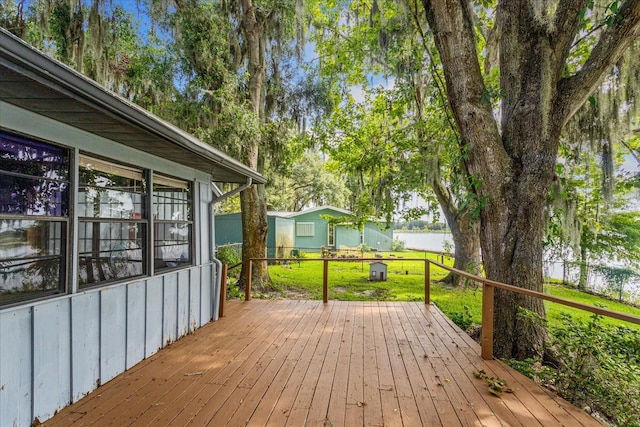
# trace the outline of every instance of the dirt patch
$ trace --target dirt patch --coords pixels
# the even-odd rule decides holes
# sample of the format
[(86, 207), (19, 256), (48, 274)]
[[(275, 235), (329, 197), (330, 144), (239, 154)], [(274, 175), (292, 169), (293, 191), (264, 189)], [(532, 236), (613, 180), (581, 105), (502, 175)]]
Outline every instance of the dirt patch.
[(284, 298), (288, 299), (301, 300), (306, 300), (311, 299), (311, 298), (309, 294), (306, 290), (288, 289), (285, 292)]
[(387, 289), (375, 289), (371, 290), (367, 290), (360, 292), (359, 293), (371, 299), (380, 301), (381, 300), (385, 300), (389, 299), (394, 295), (392, 290)]

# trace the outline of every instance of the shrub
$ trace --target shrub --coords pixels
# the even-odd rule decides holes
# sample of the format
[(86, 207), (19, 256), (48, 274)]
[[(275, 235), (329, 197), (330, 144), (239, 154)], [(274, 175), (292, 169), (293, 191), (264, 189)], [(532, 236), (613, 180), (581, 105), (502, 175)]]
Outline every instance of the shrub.
[(533, 377), (547, 386), (557, 391), (558, 394), (576, 405), (598, 413), (619, 426), (640, 426), (640, 332), (631, 328), (607, 326), (601, 323), (602, 316), (593, 315), (587, 323), (564, 314), (559, 325), (552, 330), (552, 347), (559, 362), (559, 366), (542, 366), (541, 361), (508, 362), (514, 367), (526, 375)]
[(469, 307), (465, 305), (463, 312), (454, 312), (447, 314), (450, 319), (459, 327), (464, 331), (466, 331), (473, 325), (471, 312)]
[(242, 262), (242, 253), (240, 245), (226, 245), (224, 246), (219, 246), (217, 249), (217, 258), (225, 264), (231, 266)]
[[(581, 406), (585, 405), (601, 413), (619, 425), (640, 425), (640, 373), (637, 343), (639, 342), (638, 332), (627, 328), (617, 328), (607, 327), (601, 323), (601, 316), (594, 315), (588, 323), (573, 320), (568, 315), (560, 327), (553, 331), (554, 341), (558, 349), (560, 358), (565, 362), (556, 372), (554, 383), (561, 395)], [(628, 336), (636, 336), (629, 340)]]
[(371, 251), (371, 247), (367, 244), (363, 243), (364, 244), (359, 245), (359, 248), (361, 252), (369, 252)]
[(392, 243), (392, 251), (396, 252), (400, 251), (404, 251), (406, 248), (406, 243), (405, 241), (398, 238), (395, 238)]

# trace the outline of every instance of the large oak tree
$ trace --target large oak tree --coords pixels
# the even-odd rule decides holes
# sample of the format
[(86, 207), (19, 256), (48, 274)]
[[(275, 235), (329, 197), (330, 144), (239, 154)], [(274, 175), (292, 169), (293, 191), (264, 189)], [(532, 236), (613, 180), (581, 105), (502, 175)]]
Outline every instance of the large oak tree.
[[(448, 99), (461, 135), (467, 157), (465, 164), (468, 173), (477, 179), (476, 196), (484, 206), (480, 214), (483, 261), (487, 278), (542, 292), (542, 241), (546, 224), (544, 211), (554, 174), (559, 141), (563, 127), (612, 69), (625, 50), (640, 35), (640, 2), (636, 0), (609, 2), (610, 14), (600, 27), (590, 25), (597, 40), (587, 59), (572, 72), (568, 62), (572, 51), (580, 42), (585, 22), (596, 15), (588, 8), (594, 3), (587, 0), (542, 1), (538, 0), (500, 0), (493, 11), (498, 42), (500, 111), (496, 114), (490, 102), (490, 92), (484, 82), (478, 57), (473, 5), (467, 0), (422, 0), (422, 4), (439, 53), (445, 76)], [(522, 358), (539, 354), (543, 347), (545, 332), (544, 327), (530, 324), (518, 314), (520, 306), (544, 316), (543, 301), (506, 291), (496, 291), (494, 354), (499, 357)]]

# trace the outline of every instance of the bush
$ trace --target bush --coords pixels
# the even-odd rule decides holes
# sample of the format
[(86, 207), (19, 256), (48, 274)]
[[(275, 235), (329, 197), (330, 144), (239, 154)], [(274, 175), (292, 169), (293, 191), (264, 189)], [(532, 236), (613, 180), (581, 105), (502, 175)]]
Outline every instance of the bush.
[(577, 320), (565, 314), (562, 319), (560, 325), (552, 330), (552, 347), (559, 361), (559, 366), (542, 366), (541, 361), (508, 362), (514, 367), (526, 375), (533, 377), (554, 390), (561, 396), (578, 406), (598, 413), (619, 426), (640, 426), (640, 332), (631, 328), (607, 326), (601, 323), (602, 316), (593, 315), (588, 322)]
[(224, 264), (231, 266), (242, 262), (242, 253), (240, 245), (226, 245), (224, 246), (219, 246), (217, 249), (217, 258)]
[(403, 240), (398, 239), (400, 238), (395, 238), (392, 243), (392, 251), (396, 251), (394, 252), (400, 251), (404, 251), (406, 248), (406, 242)]
[(473, 325), (471, 312), (469, 307), (465, 305), (463, 312), (454, 312), (447, 314), (450, 319), (459, 327), (464, 331), (466, 331)]

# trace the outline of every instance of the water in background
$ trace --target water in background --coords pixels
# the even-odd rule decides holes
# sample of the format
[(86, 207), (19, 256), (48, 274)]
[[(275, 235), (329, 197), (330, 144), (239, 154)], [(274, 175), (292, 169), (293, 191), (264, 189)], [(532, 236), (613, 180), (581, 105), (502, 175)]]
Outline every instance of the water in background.
[(428, 232), (408, 233), (398, 232), (394, 231), (394, 239), (404, 240), (406, 248), (436, 251), (445, 251), (445, 242), (449, 245), (453, 246), (453, 241), (450, 233), (438, 233)]
[[(448, 245), (453, 249), (453, 240), (450, 233), (416, 232), (398, 232), (394, 231), (394, 239), (404, 240), (406, 248), (411, 249), (417, 249), (435, 251), (446, 251)], [(543, 273), (545, 277), (549, 277), (562, 280), (567, 279), (572, 282), (577, 281), (577, 277), (564, 278), (563, 266), (562, 262), (557, 262), (547, 259), (544, 264), (544, 269)], [(592, 271), (589, 281), (589, 287), (594, 291), (600, 293), (606, 293), (607, 287), (602, 278)], [(629, 293), (628, 299), (634, 301), (640, 300), (640, 283), (630, 283), (625, 286), (624, 290)]]

